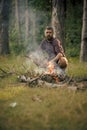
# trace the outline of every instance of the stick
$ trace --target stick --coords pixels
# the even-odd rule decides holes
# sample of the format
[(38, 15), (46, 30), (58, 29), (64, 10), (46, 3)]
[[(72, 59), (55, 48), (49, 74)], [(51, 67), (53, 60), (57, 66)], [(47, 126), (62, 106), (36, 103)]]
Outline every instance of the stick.
[(6, 74), (7, 72), (2, 69), (1, 67), (0, 70)]
[(32, 82), (37, 80), (41, 78), (44, 74), (42, 74), (37, 77), (30, 80), (29, 83), (33, 83)]

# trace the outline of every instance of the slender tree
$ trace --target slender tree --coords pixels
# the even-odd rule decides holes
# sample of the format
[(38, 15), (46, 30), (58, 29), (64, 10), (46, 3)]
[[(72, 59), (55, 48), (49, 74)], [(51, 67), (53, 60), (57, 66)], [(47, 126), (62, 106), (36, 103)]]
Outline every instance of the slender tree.
[(12, 1), (8, 0), (1, 0), (0, 3), (0, 54), (9, 54), (10, 53), (9, 48), (9, 14), (10, 2)]
[(80, 57), (80, 61), (84, 62), (87, 61), (87, 0), (84, 0), (83, 9), (83, 21), (82, 32), (81, 45)]
[(18, 36), (18, 45), (21, 41), (21, 35), (20, 22), (20, 15), (19, 11), (20, 13), (19, 8), (19, 4), (20, 0), (15, 0), (15, 10), (16, 20), (16, 24)]
[(55, 37), (59, 38), (62, 42), (63, 43), (63, 47), (64, 47), (64, 43), (65, 31), (65, 25), (64, 25), (66, 10), (66, 0), (53, 0), (52, 6), (53, 4), (52, 11), (52, 26), (54, 27), (54, 31)]
[(29, 34), (29, 15), (28, 4), (28, 0), (26, 0), (25, 3), (26, 8), (25, 9), (25, 28), (26, 26), (25, 38), (26, 44), (28, 42)]

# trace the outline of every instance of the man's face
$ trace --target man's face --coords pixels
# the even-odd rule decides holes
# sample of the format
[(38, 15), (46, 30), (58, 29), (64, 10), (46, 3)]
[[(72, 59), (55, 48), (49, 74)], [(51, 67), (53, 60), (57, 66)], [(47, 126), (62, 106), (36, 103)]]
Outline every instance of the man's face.
[(49, 29), (50, 30), (46, 29), (45, 32), (45, 37), (49, 40), (51, 40), (53, 37), (53, 30)]

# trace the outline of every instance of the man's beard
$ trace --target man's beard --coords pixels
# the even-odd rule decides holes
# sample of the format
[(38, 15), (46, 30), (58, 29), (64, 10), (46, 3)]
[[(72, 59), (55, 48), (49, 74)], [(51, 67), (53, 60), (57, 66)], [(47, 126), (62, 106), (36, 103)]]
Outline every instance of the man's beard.
[(52, 40), (52, 37), (50, 36), (45, 37), (48, 39), (46, 40), (50, 40), (48, 41)]

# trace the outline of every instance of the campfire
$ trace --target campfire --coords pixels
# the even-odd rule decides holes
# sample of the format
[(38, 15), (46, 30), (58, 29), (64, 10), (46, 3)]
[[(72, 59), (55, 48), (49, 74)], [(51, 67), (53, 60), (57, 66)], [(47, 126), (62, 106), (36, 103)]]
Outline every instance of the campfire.
[(35, 85), (39, 86), (37, 85), (42, 86), (44, 84), (50, 84), (52, 87), (54, 83), (55, 84), (58, 85), (61, 80), (62, 82), (63, 78), (62, 76), (62, 78), (59, 76), (57, 66), (52, 62), (48, 62), (45, 67), (43, 72), (42, 73), (37, 75), (36, 73), (36, 76), (33, 75), (29, 77), (24, 75), (21, 75), (19, 78), (21, 82), (27, 82), (29, 86), (37, 86)]
[[(41, 68), (37, 62), (38, 61), (33, 62), (37, 64), (35, 65), (39, 66), (35, 68), (35, 70), (27, 70), (27, 69), (25, 65), (23, 63), (21, 66), (28, 71), (24, 72), (26, 73), (21, 73), (17, 71), (17, 72), (9, 68), (8, 70), (6, 69), (4, 69), (0, 68), (0, 79), (2, 79), (9, 76), (15, 76), (13, 75), (17, 76), (17, 80), (19, 84), (19, 82), (30, 87), (51, 87), (49, 88), (58, 87), (66, 87), (72, 90), (83, 90), (87, 89), (87, 77), (79, 78), (81, 77), (76, 78), (71, 76), (72, 77), (70, 77), (66, 75), (64, 77), (59, 74), (62, 74), (58, 71), (60, 71), (58, 67), (57, 69), (57, 66), (52, 62), (47, 63), (45, 67), (43, 68)], [(37, 73), (36, 68), (38, 68), (38, 72)]]
[(26, 83), (30, 86), (43, 86), (43, 84), (47, 84), (45, 85), (46, 87), (48, 83), (49, 84), (52, 86), (57, 86), (58, 88), (58, 85), (66, 81), (64, 80), (68, 80), (65, 78), (67, 77), (64, 73), (53, 60), (50, 62), (48, 62), (40, 56), (38, 59), (37, 53), (36, 55), (32, 56), (34, 55), (24, 56), (29, 59), (29, 61), (33, 62), (37, 67), (37, 68), (34, 72), (36, 73), (32, 73), (34, 74), (29, 76), (23, 75), (22, 75), (18, 77), (21, 82), (25, 82)]

